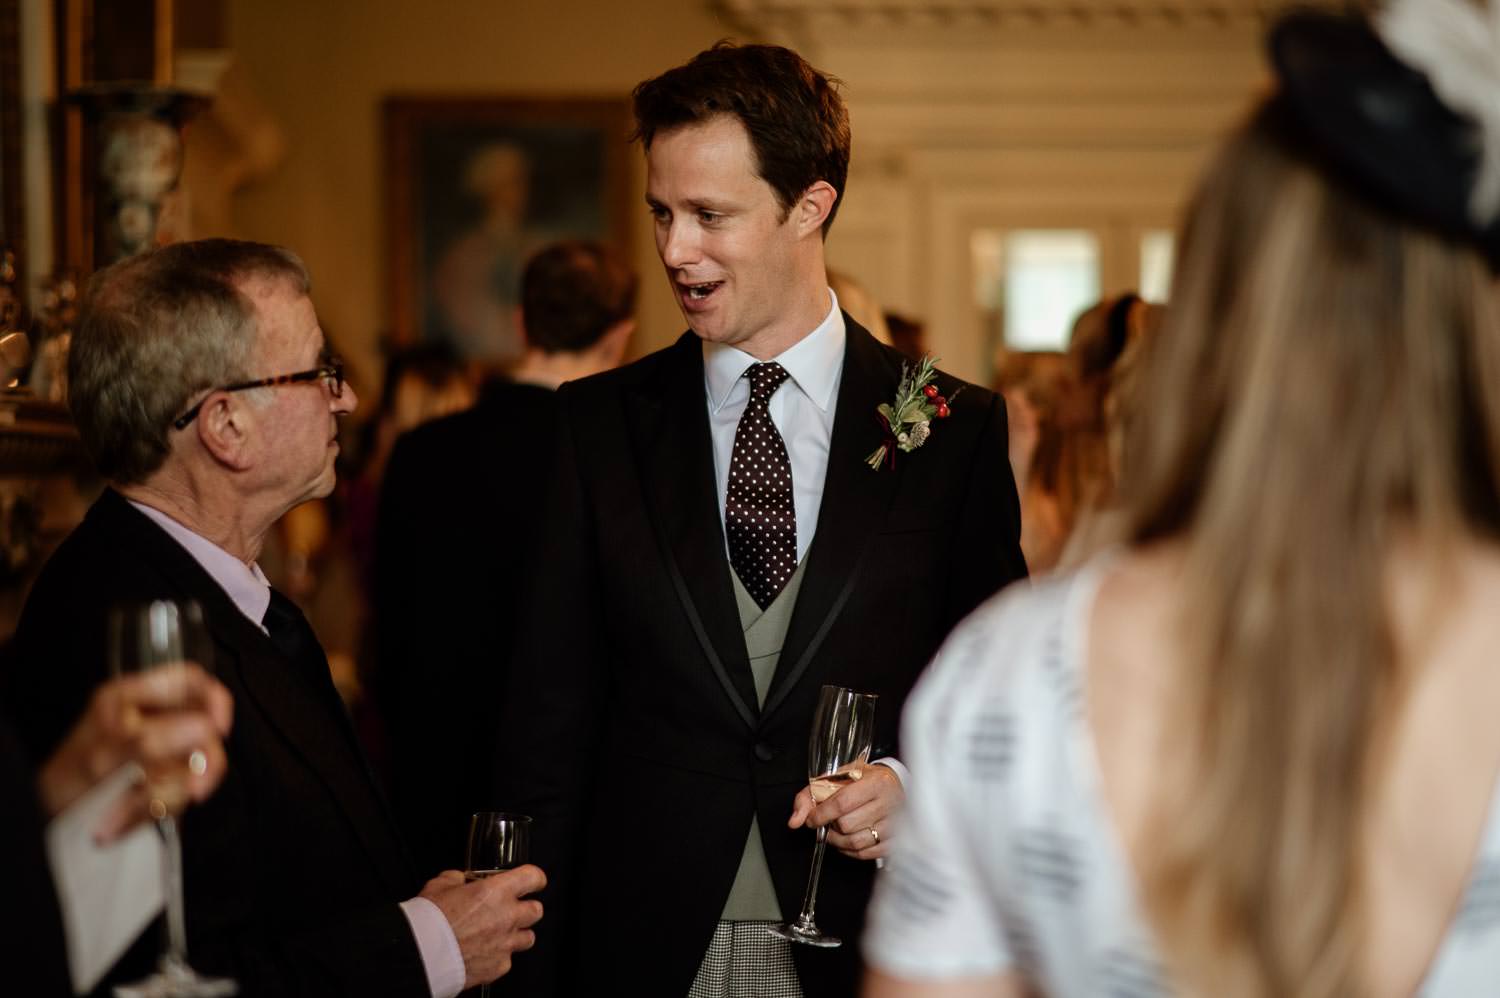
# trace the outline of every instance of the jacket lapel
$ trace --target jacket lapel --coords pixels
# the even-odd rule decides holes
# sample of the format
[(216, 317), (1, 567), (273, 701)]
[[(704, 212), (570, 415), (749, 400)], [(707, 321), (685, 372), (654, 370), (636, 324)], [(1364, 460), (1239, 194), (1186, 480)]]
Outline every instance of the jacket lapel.
[(816, 533), (806, 556), (807, 564), (801, 589), (762, 714), (762, 722), (774, 713), (808, 668), (856, 586), (863, 557), (891, 505), (905, 462), (873, 472), (864, 460), (880, 443), (883, 436), (875, 406), (894, 397), (901, 370), (870, 334), (845, 314), (846, 347)]
[(720, 516), (705, 395), (701, 342), (689, 332), (667, 353), (656, 377), (633, 392), (627, 401), (628, 418), (650, 516), (654, 524), (668, 574), (712, 672), (736, 712), (748, 727), (756, 726), (757, 700), (732, 586)]

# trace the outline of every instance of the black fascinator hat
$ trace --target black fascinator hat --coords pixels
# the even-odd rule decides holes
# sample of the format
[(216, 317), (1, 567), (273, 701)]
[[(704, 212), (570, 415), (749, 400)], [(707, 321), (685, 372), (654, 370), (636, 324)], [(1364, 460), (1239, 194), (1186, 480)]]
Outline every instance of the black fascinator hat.
[[(1500, 211), (1478, 219), (1470, 206), (1483, 167), (1484, 148), (1479, 122), (1450, 108), (1439, 96), (1426, 74), (1398, 59), (1365, 17), (1300, 10), (1283, 17), (1272, 29), (1269, 39), (1270, 55), (1280, 81), (1280, 96), (1306, 135), (1331, 166), (1393, 212), (1452, 237), (1475, 243), (1495, 270), (1500, 271)], [(1500, 102), (1500, 88), (1492, 97)]]

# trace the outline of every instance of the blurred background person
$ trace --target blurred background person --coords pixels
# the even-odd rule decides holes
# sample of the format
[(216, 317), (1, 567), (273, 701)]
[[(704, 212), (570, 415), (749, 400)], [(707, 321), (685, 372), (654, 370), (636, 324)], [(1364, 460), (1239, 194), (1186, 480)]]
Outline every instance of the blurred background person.
[(1060, 435), (1056, 492), (1063, 524), (1063, 541), (1052, 567), (1074, 567), (1107, 542), (1110, 516), (1121, 471), (1120, 435), (1131, 404), (1129, 375), (1143, 344), (1159, 325), (1166, 309), (1145, 301), (1132, 291), (1105, 299), (1083, 312), (1074, 323), (1066, 353), (1068, 375), (1059, 413)]
[(1006, 351), (998, 364), (994, 387), (1006, 400), (1009, 458), (1021, 503), (1021, 545), (1029, 571), (1034, 574), (1050, 571), (1056, 565), (1067, 539), (1070, 524), (1061, 505), (1064, 447), (1063, 409), (1076, 382), (1065, 354), (1053, 351)]
[(1372, 25), (1352, 15), (1302, 13), (1282, 19), (1270, 37), (1280, 85), (1223, 151), (1199, 188), (1186, 225), (1171, 310), (1158, 340), (1148, 345), (1122, 470), (1123, 549), (1049, 584), (1014, 590), (978, 611), (953, 637), (911, 703), (903, 740), (913, 771), (908, 827), (882, 884), (867, 943), (871, 996), (1206, 994), (1236, 998), (1491, 994), (1500, 975), (1500, 811), (1495, 804), (1500, 772), (1500, 672), (1493, 653), (1500, 630), (1500, 318), (1500, 9), (1466, 2), (1397, 0)]
[(1100, 544), (1100, 522), (1112, 505), (1119, 472), (1119, 433), (1130, 404), (1128, 374), (1143, 343), (1158, 323), (1165, 309), (1129, 293), (1101, 301), (1078, 315), (1066, 351), (1004, 351), (997, 360), (994, 388), (1006, 397), (1011, 464), (1022, 500), (1022, 543), (1029, 569), (1037, 574), (1080, 561)]
[(618, 366), (635, 325), (636, 275), (614, 252), (595, 242), (563, 241), (541, 250), (525, 266), (516, 324), (526, 348), (510, 379), (489, 383), (475, 408), (426, 425), (399, 439), (390, 460), (379, 507), (375, 570), (378, 704), (386, 733), (393, 804), (421, 869), (437, 871), (462, 861), (467, 818), (488, 804), (494, 740), (517, 604), (529, 583), (520, 570), (527, 562), (550, 466), (554, 391), (559, 384)]
[(884, 320), (892, 345), (910, 360), (916, 362), (927, 352), (925, 323), (919, 319), (900, 313), (888, 310), (884, 314)]

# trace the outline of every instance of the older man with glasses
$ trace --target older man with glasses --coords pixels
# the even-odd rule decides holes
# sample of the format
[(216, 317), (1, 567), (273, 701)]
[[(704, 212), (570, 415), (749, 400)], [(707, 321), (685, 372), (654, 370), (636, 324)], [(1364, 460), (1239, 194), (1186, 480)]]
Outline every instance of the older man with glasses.
[[(294, 605), (270, 587), (256, 563), (266, 532), (288, 509), (334, 488), (338, 419), (358, 405), (338, 362), (328, 356), (302, 263), (287, 250), (253, 243), (208, 240), (163, 248), (116, 264), (96, 275), (85, 298), (70, 360), (71, 408), (84, 443), (110, 486), (45, 568), (23, 612), (14, 647), (12, 706), (34, 758), (50, 753), (104, 676), (107, 610), (118, 603), (162, 598), (200, 602), (216, 644), (213, 670), (234, 695), (238, 717), (227, 743), (230, 774), (217, 795), (185, 820), (183, 847), (189, 946), (195, 968), (239, 980), (242, 995), (450, 995), (506, 973), (512, 952), (530, 947), (541, 905), (524, 897), (545, 882), (537, 867), (523, 867), (470, 885), (454, 870), (420, 885), (332, 684), (320, 645)], [(139, 972), (127, 959), (121, 976)]]

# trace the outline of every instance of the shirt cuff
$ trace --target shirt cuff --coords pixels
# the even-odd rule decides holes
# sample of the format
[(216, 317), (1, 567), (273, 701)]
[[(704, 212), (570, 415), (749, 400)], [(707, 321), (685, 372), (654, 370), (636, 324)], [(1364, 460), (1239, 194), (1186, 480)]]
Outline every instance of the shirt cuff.
[(910, 778), (910, 773), (906, 766), (898, 760), (892, 757), (887, 757), (874, 760), (871, 764), (877, 764), (886, 766), (895, 772), (904, 790), (909, 786)]
[(455, 998), (463, 989), (465, 978), (463, 957), (454, 932), (440, 909), (431, 901), (422, 897), (416, 897), (399, 904), (409, 923), (419, 950), (433, 998)]

